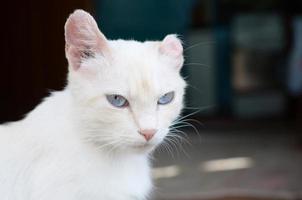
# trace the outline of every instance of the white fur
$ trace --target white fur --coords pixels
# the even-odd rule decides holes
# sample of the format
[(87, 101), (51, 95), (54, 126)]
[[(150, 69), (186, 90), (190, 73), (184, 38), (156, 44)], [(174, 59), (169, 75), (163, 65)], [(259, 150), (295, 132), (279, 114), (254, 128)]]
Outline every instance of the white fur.
[[(161, 42), (143, 42), (118, 40), (114, 41), (105, 40), (107, 50), (111, 52), (107, 54), (96, 51), (93, 57), (82, 59), (79, 68), (69, 67), (68, 85), (64, 91), (54, 93), (47, 98), (21, 121), (0, 126), (0, 200), (137, 200), (147, 199), (152, 187), (148, 155), (165, 137), (171, 124), (177, 117), (182, 109), (182, 105), (185, 83), (179, 74), (179, 62), (183, 62), (182, 52), (180, 58), (170, 57), (160, 51)], [(128, 99), (130, 106), (126, 108), (115, 108), (106, 99), (105, 94), (120, 94)], [(175, 99), (168, 105), (157, 105), (157, 101), (160, 96), (171, 91), (175, 91)], [(141, 129), (157, 129), (158, 131), (148, 143), (137, 131)], [(72, 16), (81, 14), (84, 18), (89, 16), (83, 11), (76, 11)], [(69, 56), (68, 45), (66, 52), (70, 64), (72, 63)]]

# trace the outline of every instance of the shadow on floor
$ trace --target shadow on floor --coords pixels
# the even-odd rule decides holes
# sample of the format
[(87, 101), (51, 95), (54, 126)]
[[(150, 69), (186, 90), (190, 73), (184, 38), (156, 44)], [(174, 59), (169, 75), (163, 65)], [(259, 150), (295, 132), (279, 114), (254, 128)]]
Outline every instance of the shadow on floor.
[(162, 146), (156, 152), (154, 158), (154, 168), (153, 173), (156, 187), (154, 194), (156, 200), (280, 200), (295, 200), (302, 199), (302, 160), (301, 135), (295, 130), (285, 126), (265, 126), (254, 129), (246, 128), (224, 130), (200, 130), (199, 135), (187, 130), (188, 137), (186, 142), (181, 145), (172, 143), (167, 147)]

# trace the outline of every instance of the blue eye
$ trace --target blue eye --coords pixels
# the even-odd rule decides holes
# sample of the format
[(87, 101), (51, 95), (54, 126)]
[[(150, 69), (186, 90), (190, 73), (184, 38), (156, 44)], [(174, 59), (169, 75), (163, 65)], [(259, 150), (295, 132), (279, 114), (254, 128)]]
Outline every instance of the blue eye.
[(116, 107), (120, 108), (127, 107), (129, 104), (127, 100), (127, 99), (120, 95), (112, 94), (114, 95), (106, 95), (106, 97), (109, 103)]
[(165, 105), (171, 103), (174, 98), (174, 92), (172, 91), (173, 92), (169, 92), (165, 94), (159, 98), (158, 103), (160, 105)]

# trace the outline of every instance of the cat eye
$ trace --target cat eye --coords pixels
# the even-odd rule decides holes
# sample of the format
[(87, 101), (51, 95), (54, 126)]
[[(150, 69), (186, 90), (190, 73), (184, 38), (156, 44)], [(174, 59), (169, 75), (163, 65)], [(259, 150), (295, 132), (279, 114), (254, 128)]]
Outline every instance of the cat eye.
[(120, 95), (113, 94), (111, 95), (106, 95), (106, 97), (109, 103), (118, 108), (120, 108), (127, 107), (129, 104), (127, 100), (127, 99)]
[(174, 95), (175, 95), (173, 91), (171, 92), (169, 92), (165, 94), (159, 98), (158, 103), (160, 105), (165, 105), (170, 103), (174, 99)]

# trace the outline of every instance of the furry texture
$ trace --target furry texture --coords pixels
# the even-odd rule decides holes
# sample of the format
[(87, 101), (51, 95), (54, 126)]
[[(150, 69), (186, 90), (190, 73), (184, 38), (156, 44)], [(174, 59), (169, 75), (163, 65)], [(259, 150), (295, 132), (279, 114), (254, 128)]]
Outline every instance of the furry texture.
[[(77, 10), (68, 19), (65, 26), (66, 54), (69, 64), (68, 84), (65, 90), (54, 93), (39, 105), (22, 120), (0, 126), (0, 195), (3, 200), (97, 200), (103, 199), (118, 200), (142, 200), (147, 198), (152, 188), (148, 156), (157, 145), (161, 142), (168, 132), (171, 124), (178, 116), (182, 108), (185, 83), (178, 73), (183, 63), (182, 46), (178, 38), (174, 35), (169, 35), (162, 41), (151, 41), (143, 42), (118, 40), (110, 41), (100, 32), (93, 18), (85, 11)], [(109, 103), (105, 96), (109, 94), (119, 94), (128, 99), (129, 106), (125, 108), (116, 108)], [(159, 97), (170, 91), (175, 91), (175, 96), (172, 102), (166, 105), (157, 105)], [(138, 131), (153, 129), (158, 130), (151, 140), (147, 141)]]

